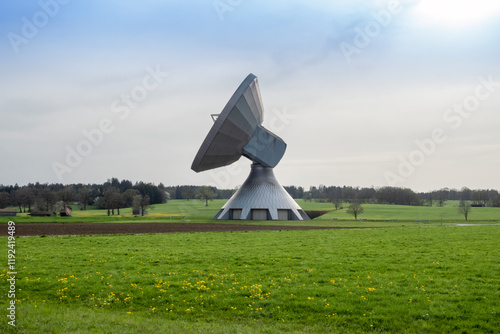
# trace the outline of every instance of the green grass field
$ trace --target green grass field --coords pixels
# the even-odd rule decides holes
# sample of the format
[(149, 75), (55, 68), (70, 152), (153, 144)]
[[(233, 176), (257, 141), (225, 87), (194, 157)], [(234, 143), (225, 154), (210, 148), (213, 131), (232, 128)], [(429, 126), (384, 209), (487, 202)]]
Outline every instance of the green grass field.
[[(181, 333), (428, 333), (497, 333), (500, 326), (500, 251), (498, 245), (500, 239), (499, 208), (473, 208), (470, 218), (474, 226), (453, 226), (464, 221), (457, 211), (456, 203), (449, 202), (443, 207), (410, 207), (391, 205), (366, 205), (361, 217), (371, 220), (366, 222), (355, 221), (342, 209), (308, 222), (274, 222), (242, 221), (247, 224), (346, 226), (383, 227), (369, 229), (305, 231), (147, 234), (139, 235), (38, 237), (16, 237), (16, 330), (9, 325), (7, 316), (0, 324), (0, 332), (53, 333), (133, 333), (140, 332)], [(206, 207), (202, 201), (179, 201), (154, 206), (147, 217), (133, 217), (129, 209), (121, 210), (121, 216), (108, 217), (103, 210), (74, 211), (73, 217), (2, 217), (0, 222), (95, 222), (163, 221), (208, 223), (225, 201), (215, 200)], [(8, 284), (6, 262), (0, 277), (2, 293), (0, 305), (6, 316)], [(299, 201), (304, 210), (333, 210), (332, 204)], [(7, 237), (2, 241), (7, 259)], [(384, 219), (399, 219), (387, 223)]]
[[(100, 236), (22, 237), (16, 240), (18, 275), (17, 286), (17, 330), (28, 333), (134, 333), (138, 332), (187, 333), (276, 333), (285, 332), (308, 333), (361, 333), (368, 332), (391, 333), (496, 333), (500, 325), (499, 311), (500, 259), (498, 226), (474, 226), (463, 227), (440, 226), (407, 228), (266, 232), (164, 234)], [(0, 307), (5, 311), (7, 282), (4, 270), (0, 277), (3, 294)], [(4, 315), (0, 328), (3, 333), (11, 330)]]
[[(214, 216), (227, 200), (215, 200), (210, 202), (207, 208), (204, 202), (196, 200), (173, 200), (165, 204), (158, 204), (149, 209), (149, 215), (142, 217), (134, 217), (130, 208), (120, 209), (120, 215), (107, 217), (107, 210), (90, 210), (84, 211), (74, 210), (71, 217), (29, 217), (25, 214), (19, 214), (15, 221), (22, 222), (127, 222), (150, 221), (184, 221), (211, 222), (210, 218)], [(448, 201), (444, 207), (409, 206), (374, 204), (363, 204), (364, 212), (359, 217), (370, 221), (364, 222), (358, 226), (390, 226), (396, 224), (393, 222), (384, 225), (385, 219), (396, 220), (400, 222), (414, 222), (419, 219), (420, 223), (464, 222), (464, 218), (458, 211), (458, 201)], [(354, 217), (346, 213), (349, 204), (343, 203), (343, 209), (335, 210), (331, 203), (324, 203), (296, 200), (304, 210), (312, 210), (331, 211), (312, 222), (293, 222), (292, 225), (338, 225), (343, 225), (347, 222), (355, 225)], [(500, 222), (500, 208), (489, 207), (473, 208), (469, 216), (469, 223)], [(7, 222), (10, 217), (0, 217), (0, 222)], [(280, 224), (290, 225), (289, 222), (273, 222), (269, 224)], [(431, 222), (423, 222), (428, 220)]]

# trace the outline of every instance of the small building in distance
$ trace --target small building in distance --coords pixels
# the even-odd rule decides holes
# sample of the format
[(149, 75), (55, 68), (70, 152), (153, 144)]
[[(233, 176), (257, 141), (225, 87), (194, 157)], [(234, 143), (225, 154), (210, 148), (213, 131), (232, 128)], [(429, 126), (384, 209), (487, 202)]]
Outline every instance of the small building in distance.
[(72, 211), (70, 207), (66, 206), (67, 207), (61, 208), (60, 212), (60, 216), (63, 217), (71, 217), (71, 213)]
[(0, 216), (17, 216), (17, 210), (13, 209), (0, 209)]

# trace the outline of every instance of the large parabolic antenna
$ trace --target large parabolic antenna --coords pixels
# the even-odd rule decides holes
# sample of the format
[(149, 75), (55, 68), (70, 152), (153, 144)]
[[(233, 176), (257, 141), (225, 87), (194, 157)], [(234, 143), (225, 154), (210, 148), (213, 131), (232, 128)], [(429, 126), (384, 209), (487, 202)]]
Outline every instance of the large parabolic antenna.
[(310, 220), (307, 215), (279, 183), (274, 176), (273, 168), (279, 163), (286, 150), (286, 144), (282, 139), (263, 127), (263, 107), (257, 77), (250, 73), (237, 89), (215, 121), (213, 126), (201, 146), (191, 166), (194, 171), (199, 172), (230, 165), (244, 156), (252, 161), (251, 171), (246, 181), (222, 208), (213, 219), (242, 219), (265, 220)]

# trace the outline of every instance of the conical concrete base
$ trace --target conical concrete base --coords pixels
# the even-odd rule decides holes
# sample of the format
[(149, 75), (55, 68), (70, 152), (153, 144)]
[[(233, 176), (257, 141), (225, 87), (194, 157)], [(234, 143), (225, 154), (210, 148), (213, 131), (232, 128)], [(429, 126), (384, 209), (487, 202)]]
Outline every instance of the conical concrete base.
[(288, 193), (279, 183), (275, 177), (272, 168), (253, 163), (250, 174), (244, 183), (222, 208), (213, 219), (229, 219), (264, 220), (310, 220), (308, 216)]

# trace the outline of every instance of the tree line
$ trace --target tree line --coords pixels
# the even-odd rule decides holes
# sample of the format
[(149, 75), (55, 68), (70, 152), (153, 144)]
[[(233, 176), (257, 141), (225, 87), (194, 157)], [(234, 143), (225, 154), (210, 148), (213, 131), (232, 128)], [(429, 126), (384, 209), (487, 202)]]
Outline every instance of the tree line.
[[(181, 199), (190, 200), (195, 199), (199, 197), (200, 191), (203, 193), (207, 191), (206, 186), (183, 185), (174, 186), (166, 187), (165, 190), (169, 193), (170, 199)], [(209, 187), (214, 194), (215, 198), (224, 199), (228, 199), (235, 193), (236, 189), (219, 189), (216, 187)]]
[(120, 208), (132, 208), (134, 212), (139, 212), (143, 215), (148, 207), (155, 204), (165, 203), (170, 199), (197, 199), (204, 200), (207, 206), (209, 201), (215, 198), (230, 198), (234, 192), (234, 189), (220, 190), (215, 187), (201, 186), (186, 186), (166, 187), (161, 183), (157, 185), (151, 183), (139, 182), (133, 183), (127, 179), (121, 181), (116, 178), (112, 178), (101, 184), (73, 184), (69, 185), (31, 183), (25, 186), (6, 186), (0, 185), (0, 209), (8, 207), (17, 207), (19, 212), (32, 212), (36, 211), (51, 212), (57, 212), (66, 207), (73, 209), (77, 206), (81, 210), (87, 210), (88, 205), (98, 209), (107, 210), (108, 215), (120, 214)]
[[(237, 189), (219, 189), (215, 187), (190, 185), (166, 186), (161, 183), (157, 185), (151, 183), (139, 182), (133, 183), (128, 180), (119, 180), (114, 177), (101, 184), (74, 184), (68, 185), (31, 183), (25, 186), (0, 186), (0, 208), (11, 206), (17, 207), (20, 212), (43, 211), (57, 211), (65, 206), (76, 205), (83, 211), (90, 205), (98, 209), (106, 209), (110, 215), (119, 214), (119, 209), (131, 207), (135, 210), (145, 211), (148, 206), (156, 204), (165, 203), (170, 199), (181, 199), (189, 201), (195, 199), (205, 200), (208, 206), (208, 201), (215, 198), (224, 199), (229, 199)], [(430, 206), (435, 205), (442, 206), (446, 200), (458, 200), (470, 202), (471, 206), (487, 206), (500, 207), (500, 196), (498, 190), (488, 189), (470, 189), (464, 186), (461, 190), (445, 188), (428, 192), (417, 193), (408, 188), (394, 187), (372, 187), (332, 186), (310, 186), (308, 191), (302, 187), (292, 186), (284, 187), (293, 198), (309, 201), (330, 202), (338, 209), (343, 202), (390, 204), (421, 206), (426, 205)]]
[(408, 205), (415, 206), (431, 206), (435, 205), (439, 206), (443, 206), (445, 201), (450, 200), (459, 200), (470, 202), (472, 206), (485, 206), (500, 207), (500, 195), (498, 191), (493, 189), (471, 189), (464, 187), (459, 190), (447, 188), (426, 192), (417, 193), (408, 188), (396, 187), (358, 187), (345, 186), (341, 187), (337, 186), (311, 186), (308, 192), (298, 188), (287, 189), (289, 193), (298, 195), (302, 192), (302, 198), (305, 200), (313, 200), (323, 202), (330, 202), (336, 205), (343, 202), (351, 203), (356, 202), (366, 203)]
[(31, 212), (35, 211), (56, 212), (67, 206), (73, 209), (76, 204), (82, 210), (86, 210), (88, 206), (93, 206), (98, 209), (107, 209), (108, 215), (115, 214), (115, 210), (118, 215), (121, 208), (131, 207), (135, 210), (142, 210), (142, 214), (147, 207), (153, 204), (166, 203), (169, 198), (169, 194), (165, 190), (165, 186), (162, 184), (156, 185), (151, 183), (137, 182), (134, 185), (131, 181), (125, 180), (120, 181), (116, 178), (112, 178), (101, 184), (70, 184), (72, 185), (31, 183), (25, 186), (0, 186), (0, 208), (4, 208), (8, 206), (13, 206), (18, 208), (19, 212)]

